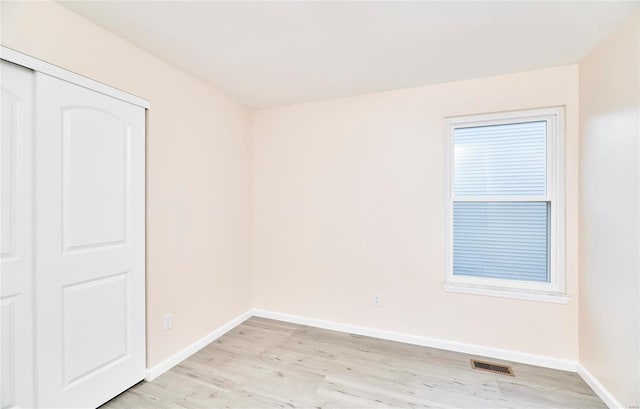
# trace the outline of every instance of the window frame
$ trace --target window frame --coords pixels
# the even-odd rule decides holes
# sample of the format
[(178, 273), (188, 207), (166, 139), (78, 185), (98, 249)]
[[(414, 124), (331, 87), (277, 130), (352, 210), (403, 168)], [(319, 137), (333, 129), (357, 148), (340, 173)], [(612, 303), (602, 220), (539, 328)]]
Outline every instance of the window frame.
[[(553, 107), (474, 115), (450, 117), (446, 119), (446, 154), (445, 158), (446, 174), (446, 205), (446, 275), (443, 287), (446, 291), (564, 303), (570, 301), (566, 294), (565, 241), (565, 150), (564, 107)], [(457, 275), (453, 275), (453, 202), (550, 202), (549, 282), (540, 282)], [(455, 129), (483, 126), (507, 124), (546, 121), (547, 139), (547, 188), (545, 196), (471, 196), (455, 197), (455, 183), (454, 135)]]

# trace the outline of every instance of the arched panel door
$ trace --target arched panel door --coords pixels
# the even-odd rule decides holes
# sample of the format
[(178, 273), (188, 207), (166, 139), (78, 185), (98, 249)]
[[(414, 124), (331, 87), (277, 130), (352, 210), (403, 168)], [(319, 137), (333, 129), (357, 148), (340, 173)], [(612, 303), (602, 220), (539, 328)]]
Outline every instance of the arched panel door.
[(36, 73), (36, 181), (37, 341), (38, 404), (42, 407), (96, 407), (145, 378), (145, 280), (144, 247), (145, 150), (144, 109), (131, 104), (41, 73)]

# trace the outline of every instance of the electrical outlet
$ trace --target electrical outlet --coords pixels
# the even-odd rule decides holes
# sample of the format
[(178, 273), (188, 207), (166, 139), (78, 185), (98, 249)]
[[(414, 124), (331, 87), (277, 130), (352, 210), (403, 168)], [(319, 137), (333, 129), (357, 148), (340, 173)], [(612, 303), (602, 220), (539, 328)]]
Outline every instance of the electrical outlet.
[(374, 306), (381, 306), (382, 300), (381, 294), (377, 293), (374, 293), (373, 296), (373, 302)]
[(167, 314), (165, 314), (163, 318), (163, 324), (164, 330), (169, 330), (172, 328), (173, 324), (173, 314), (169, 313)]

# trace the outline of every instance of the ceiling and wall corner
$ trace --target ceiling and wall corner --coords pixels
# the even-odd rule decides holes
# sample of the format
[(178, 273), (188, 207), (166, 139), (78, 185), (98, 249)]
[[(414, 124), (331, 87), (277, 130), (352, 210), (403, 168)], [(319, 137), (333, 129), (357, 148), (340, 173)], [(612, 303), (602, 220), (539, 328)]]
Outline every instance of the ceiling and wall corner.
[(637, 2), (594, 2), (588, 1), (554, 2), (526, 1), (487, 3), (482, 1), (440, 2), (429, 1), (421, 2), (294, 2), (231, 2), (62, 1), (63, 5), (170, 63), (221, 90), (253, 109), (258, 109), (316, 100), (462, 80), (578, 63), (638, 6)]

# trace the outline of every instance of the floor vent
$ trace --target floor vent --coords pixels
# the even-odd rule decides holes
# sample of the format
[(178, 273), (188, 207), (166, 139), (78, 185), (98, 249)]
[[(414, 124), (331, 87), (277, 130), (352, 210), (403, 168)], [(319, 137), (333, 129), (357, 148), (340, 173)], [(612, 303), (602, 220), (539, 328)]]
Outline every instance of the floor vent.
[(482, 370), (505, 375), (515, 376), (513, 369), (509, 366), (492, 363), (471, 359), (471, 366), (473, 369)]

